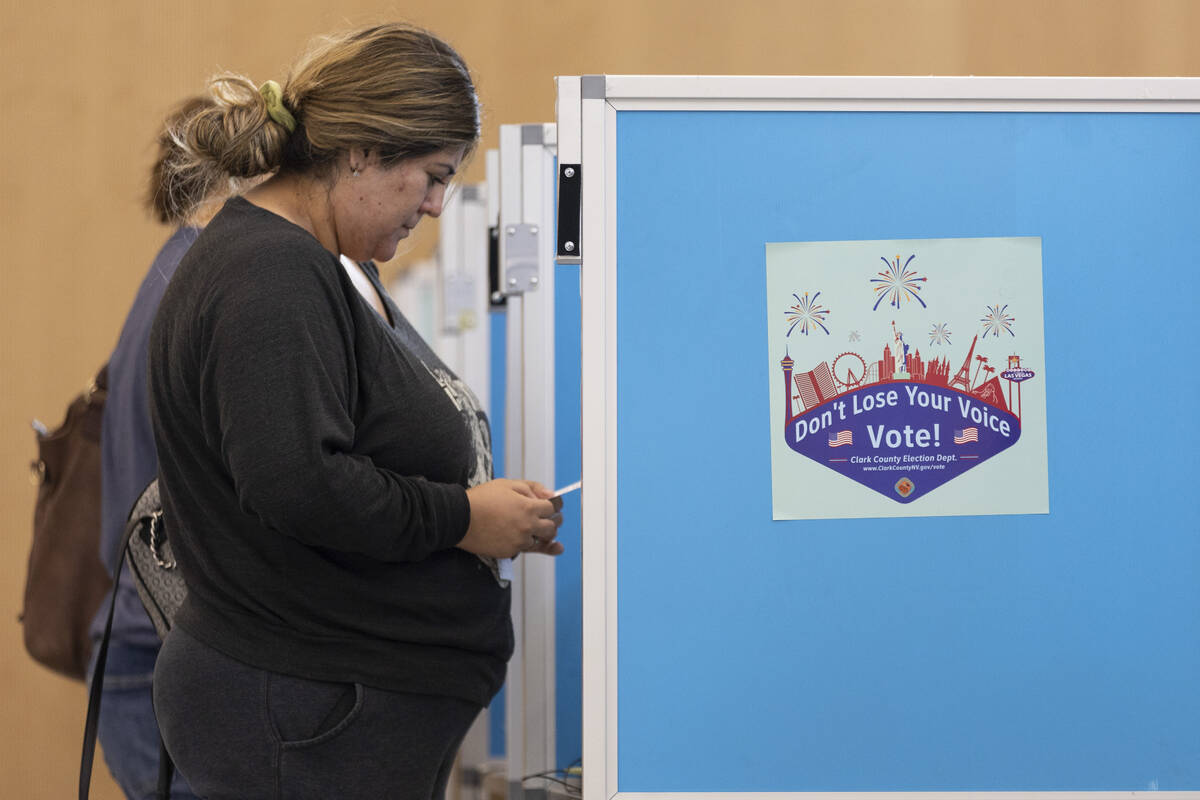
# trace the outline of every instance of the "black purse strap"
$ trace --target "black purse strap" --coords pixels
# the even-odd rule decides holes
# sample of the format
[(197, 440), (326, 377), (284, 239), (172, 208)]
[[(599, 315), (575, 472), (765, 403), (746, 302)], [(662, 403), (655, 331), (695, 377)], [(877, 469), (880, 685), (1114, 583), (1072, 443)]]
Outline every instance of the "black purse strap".
[(156, 791), (156, 800), (169, 800), (170, 796), (170, 789), (174, 771), (174, 766), (173, 761), (160, 735), (160, 753), (158, 781)]
[[(118, 587), (125, 558), (120, 558), (118, 562), (114, 579), (104, 633), (101, 640), (91, 681), (86, 718), (79, 779), (79, 800), (88, 800), (95, 752), (107, 654), (115, 608)], [(123, 541), (128, 542), (128, 530)]]
[[(122, 538), (105, 627), (98, 652), (90, 686), (79, 777), (79, 800), (88, 800), (95, 753), (108, 647), (110, 639), (118, 588), (130, 537), (137, 528), (137, 521), (128, 522)], [(158, 782), (156, 792), (156, 800), (169, 800), (171, 782), (175, 766), (160, 736), (160, 758)]]

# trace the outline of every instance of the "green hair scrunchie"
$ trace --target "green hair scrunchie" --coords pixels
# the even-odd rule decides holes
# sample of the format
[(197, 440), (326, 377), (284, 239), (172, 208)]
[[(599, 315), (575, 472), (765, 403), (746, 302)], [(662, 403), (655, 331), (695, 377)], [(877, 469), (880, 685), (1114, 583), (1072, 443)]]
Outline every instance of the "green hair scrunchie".
[(268, 80), (260, 88), (260, 93), (266, 102), (267, 112), (272, 120), (282, 126), (290, 133), (294, 132), (296, 125), (296, 120), (289, 110), (283, 105), (282, 90), (278, 83), (272, 80)]

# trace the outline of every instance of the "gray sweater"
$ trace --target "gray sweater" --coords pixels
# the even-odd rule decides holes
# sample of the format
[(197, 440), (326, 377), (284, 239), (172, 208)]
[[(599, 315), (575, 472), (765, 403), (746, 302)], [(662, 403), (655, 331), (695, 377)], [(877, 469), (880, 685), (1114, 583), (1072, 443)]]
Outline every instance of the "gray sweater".
[(251, 666), (319, 680), (355, 682), (390, 690), (446, 695), (486, 704), (499, 687), (513, 646), (509, 592), (479, 559), (455, 547), (468, 530), (469, 510), (465, 488), (492, 477), (488, 424), (474, 397), (415, 333), (380, 284), (372, 266), (366, 268), (391, 317), (386, 322), (360, 297), (339, 263), (308, 232), (238, 197), (228, 202), (185, 256), (162, 301), (151, 335), (149, 381), (165, 514), (189, 595), (175, 623), (209, 645)]

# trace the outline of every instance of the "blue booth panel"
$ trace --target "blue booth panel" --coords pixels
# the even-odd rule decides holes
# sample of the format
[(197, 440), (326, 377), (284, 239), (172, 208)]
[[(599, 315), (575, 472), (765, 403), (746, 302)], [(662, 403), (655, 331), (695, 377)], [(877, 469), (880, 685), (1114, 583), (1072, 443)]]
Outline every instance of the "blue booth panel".
[[(793, 112), (619, 111), (617, 117), (618, 786), (621, 792), (1200, 790), (1200, 534), (1192, 479), (1200, 468), (1199, 372), (1189, 366), (1198, 311), (1193, 284), (1200, 219), (1200, 115), (1123, 113)], [(764, 246), (770, 242), (1041, 236), (1050, 514), (772, 521), (769, 394), (780, 379), (767, 369)]]

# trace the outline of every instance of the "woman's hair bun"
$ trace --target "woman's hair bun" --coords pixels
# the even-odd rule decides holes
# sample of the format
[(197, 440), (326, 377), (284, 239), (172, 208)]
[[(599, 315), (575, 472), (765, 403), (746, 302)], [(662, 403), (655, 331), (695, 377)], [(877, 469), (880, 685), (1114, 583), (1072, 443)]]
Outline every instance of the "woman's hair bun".
[(287, 129), (270, 118), (266, 101), (256, 86), (247, 77), (225, 72), (210, 79), (207, 94), (185, 100), (167, 118), (158, 139), (159, 156), (152, 170), (148, 204), (156, 216), (163, 222), (181, 223), (217, 190), (228, 187), (231, 179), (251, 178), (276, 171), (282, 163), (289, 136)]

